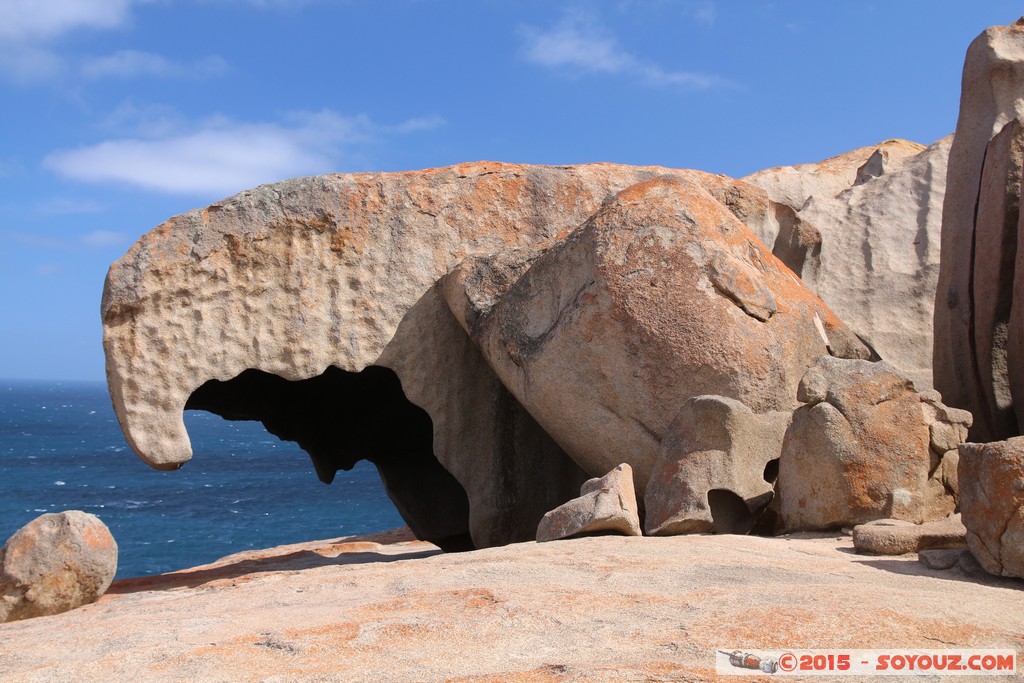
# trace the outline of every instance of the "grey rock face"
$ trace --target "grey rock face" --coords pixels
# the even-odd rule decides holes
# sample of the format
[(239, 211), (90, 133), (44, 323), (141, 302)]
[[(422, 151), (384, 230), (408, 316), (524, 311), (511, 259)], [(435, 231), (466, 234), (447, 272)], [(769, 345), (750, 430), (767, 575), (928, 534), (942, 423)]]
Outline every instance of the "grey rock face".
[(624, 462), (602, 477), (588, 480), (581, 488), (580, 495), (544, 515), (537, 529), (536, 541), (543, 542), (572, 537), (608, 533), (631, 536), (641, 536), (637, 502), (631, 467)]
[(104, 523), (93, 515), (75, 510), (42, 515), (18, 530), (0, 549), (0, 622), (57, 614), (94, 602), (106, 591), (114, 577), (117, 566), (117, 545)]
[(934, 384), (949, 404), (969, 411), (976, 417), (970, 438), (982, 442), (1019, 434), (1018, 415), (1013, 402), (1013, 364), (1012, 356), (1020, 346), (1022, 312), (1012, 310), (1013, 295), (1024, 290), (1013, 253), (1020, 257), (1018, 228), (1021, 163), (1019, 124), (1009, 123), (1024, 114), (1024, 20), (1010, 26), (989, 27), (969, 46), (964, 64), (959, 116), (949, 159), (947, 190), (943, 205), (941, 260), (934, 320)]
[(913, 379), (919, 390), (932, 387), (932, 321), (940, 258), (939, 249), (947, 159), (952, 138), (945, 138), (928, 147), (903, 140), (891, 140), (812, 164), (765, 169), (743, 179), (765, 189), (772, 200), (791, 207), (804, 235), (813, 232), (817, 243), (798, 263), (782, 257), (795, 232), (782, 230), (768, 244), (845, 323), (873, 347), (879, 356)]
[(697, 396), (688, 400), (662, 439), (661, 448), (645, 493), (645, 530), (648, 535), (673, 535), (687, 533), (747, 533), (772, 501), (774, 478), (768, 481), (766, 473), (779, 458), (785, 433), (791, 418), (789, 410), (757, 414), (738, 401), (720, 396)]

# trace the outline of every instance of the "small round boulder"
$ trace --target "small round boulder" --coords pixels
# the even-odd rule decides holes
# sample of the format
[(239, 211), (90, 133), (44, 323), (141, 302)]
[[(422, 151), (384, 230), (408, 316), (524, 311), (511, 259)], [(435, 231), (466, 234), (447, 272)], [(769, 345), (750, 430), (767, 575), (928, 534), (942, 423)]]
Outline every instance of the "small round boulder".
[(61, 613), (96, 601), (108, 588), (116, 572), (118, 551), (117, 545), (107, 526), (97, 516), (73, 510), (42, 515), (18, 530), (0, 549), (0, 623)]

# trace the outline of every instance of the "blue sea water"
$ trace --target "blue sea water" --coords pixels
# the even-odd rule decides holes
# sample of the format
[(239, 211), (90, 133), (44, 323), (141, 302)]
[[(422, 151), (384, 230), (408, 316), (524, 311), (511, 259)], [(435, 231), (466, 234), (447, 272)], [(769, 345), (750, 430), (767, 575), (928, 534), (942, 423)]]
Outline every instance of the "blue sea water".
[(119, 545), (118, 578), (165, 572), (201, 564), (242, 550), (384, 530), (404, 524), (388, 497), (372, 464), (362, 461), (351, 472), (339, 472), (331, 486), (320, 483), (308, 457), (298, 446), (269, 435), (258, 422), (230, 422), (203, 411), (186, 411), (185, 422), (193, 443), (193, 459), (177, 472), (155, 471), (138, 459), (125, 441), (116, 420), (104, 382), (46, 382), (0, 381), (0, 543), (41, 513), (77, 509), (95, 514), (107, 524)]

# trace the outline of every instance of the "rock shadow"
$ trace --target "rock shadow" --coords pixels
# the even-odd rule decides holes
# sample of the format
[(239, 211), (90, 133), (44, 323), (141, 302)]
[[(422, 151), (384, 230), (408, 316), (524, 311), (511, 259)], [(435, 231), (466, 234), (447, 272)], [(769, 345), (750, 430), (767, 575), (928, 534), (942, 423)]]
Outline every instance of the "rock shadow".
[(230, 420), (259, 420), (270, 433), (284, 440), (293, 441), (309, 454), (320, 481), (330, 484), (338, 470), (351, 470), (359, 460), (368, 460), (376, 466), (388, 495), (417, 538), (429, 541), (446, 551), (470, 550), (474, 547), (469, 534), (469, 504), (465, 488), (440, 464), (433, 451), (433, 425), (429, 414), (406, 398), (397, 374), (387, 368), (372, 365), (357, 373), (331, 366), (320, 376), (294, 382), (252, 368), (227, 381), (211, 380), (192, 393), (184, 409), (205, 410)]
[(287, 571), (298, 571), (320, 567), (392, 562), (402, 560), (420, 559), (440, 554), (441, 550), (427, 549), (421, 551), (399, 554), (388, 554), (376, 552), (344, 552), (334, 557), (329, 557), (310, 550), (302, 550), (278, 556), (241, 560), (227, 564), (150, 576), (123, 579), (115, 581), (104, 595), (120, 595), (147, 591), (168, 590), (180, 588), (193, 588), (214, 582), (225, 583), (249, 581), (253, 574)]

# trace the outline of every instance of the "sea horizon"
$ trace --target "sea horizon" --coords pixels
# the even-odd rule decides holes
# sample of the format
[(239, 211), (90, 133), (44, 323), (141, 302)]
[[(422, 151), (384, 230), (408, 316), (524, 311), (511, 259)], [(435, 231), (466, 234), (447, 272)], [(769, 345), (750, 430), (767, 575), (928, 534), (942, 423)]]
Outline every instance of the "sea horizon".
[(204, 564), (233, 553), (300, 542), (382, 531), (405, 524), (384, 491), (375, 467), (364, 460), (349, 472), (340, 472), (331, 486), (319, 482), (308, 456), (295, 443), (278, 440), (257, 422), (232, 422), (202, 411), (186, 411), (184, 419), (193, 444), (193, 458), (179, 470), (168, 472), (151, 469), (132, 452), (117, 423), (105, 380), (0, 379), (0, 473), (7, 485), (0, 506), (0, 543), (41, 514), (76, 509), (96, 515), (109, 527), (119, 547), (118, 578), (152, 575)]

